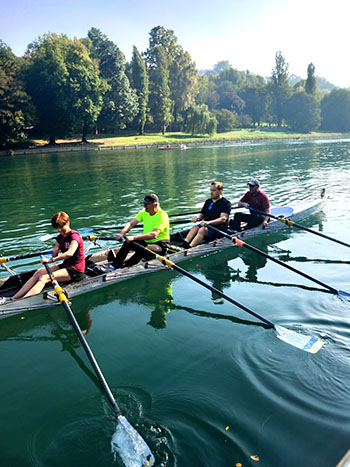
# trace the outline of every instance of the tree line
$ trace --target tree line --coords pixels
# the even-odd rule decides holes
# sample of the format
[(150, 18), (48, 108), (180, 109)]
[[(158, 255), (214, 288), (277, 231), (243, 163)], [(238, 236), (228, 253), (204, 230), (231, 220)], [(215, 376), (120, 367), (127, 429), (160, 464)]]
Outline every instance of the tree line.
[(23, 57), (17, 57), (5, 43), (0, 40), (0, 147), (9, 147), (31, 136), (47, 137), (53, 145), (57, 138), (64, 138), (80, 132), (83, 142), (87, 142), (87, 135), (94, 133), (117, 134), (122, 131), (135, 132), (141, 135), (147, 132), (181, 131), (193, 134), (209, 134), (230, 131), (236, 128), (259, 126), (263, 124), (283, 126), (295, 131), (306, 132), (319, 129), (344, 132), (350, 131), (350, 89), (335, 89), (330, 92), (318, 90), (314, 66), (311, 62), (307, 67), (306, 78), (290, 86), (288, 64), (281, 52), (277, 52), (271, 77), (267, 79), (249, 72), (236, 70), (226, 61), (218, 62), (210, 73), (200, 75), (190, 54), (179, 44), (175, 32), (158, 25), (150, 31), (148, 49), (141, 54), (134, 45), (131, 61), (127, 62), (122, 51), (98, 29), (92, 27), (85, 38), (71, 39), (65, 34), (47, 33), (29, 44)]

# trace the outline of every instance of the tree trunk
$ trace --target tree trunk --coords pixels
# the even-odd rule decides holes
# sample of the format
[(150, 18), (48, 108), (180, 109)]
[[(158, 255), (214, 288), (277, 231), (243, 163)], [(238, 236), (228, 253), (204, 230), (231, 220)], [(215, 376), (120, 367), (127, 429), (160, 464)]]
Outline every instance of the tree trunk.
[(88, 144), (87, 137), (87, 128), (89, 128), (85, 125), (84, 124), (82, 138), (82, 143)]
[(55, 136), (50, 136), (49, 141), (49, 145), (55, 145), (57, 144), (55, 140)]

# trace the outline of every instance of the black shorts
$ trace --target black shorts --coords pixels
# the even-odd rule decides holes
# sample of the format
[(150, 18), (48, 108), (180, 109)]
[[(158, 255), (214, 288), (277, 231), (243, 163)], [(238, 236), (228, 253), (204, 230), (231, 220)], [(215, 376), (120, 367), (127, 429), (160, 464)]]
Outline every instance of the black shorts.
[(58, 266), (60, 270), (61, 269), (66, 269), (70, 277), (73, 282), (77, 282), (82, 280), (85, 278), (85, 274), (69, 266), (67, 267), (65, 267), (62, 262), (62, 264)]

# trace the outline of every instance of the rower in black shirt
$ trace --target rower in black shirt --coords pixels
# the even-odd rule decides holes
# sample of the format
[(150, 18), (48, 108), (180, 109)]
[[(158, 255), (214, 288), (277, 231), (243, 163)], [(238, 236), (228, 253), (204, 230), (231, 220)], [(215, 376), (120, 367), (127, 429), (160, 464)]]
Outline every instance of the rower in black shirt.
[[(223, 188), (223, 184), (220, 182), (212, 182), (210, 190), (211, 194), (211, 199), (206, 200), (200, 213), (200, 214), (192, 219), (193, 222), (205, 221), (206, 223), (214, 226), (218, 229), (226, 232), (228, 225), (228, 220), (231, 209), (231, 202), (222, 196)], [(210, 241), (220, 237), (220, 234), (199, 224), (193, 227), (187, 235), (183, 243), (183, 248), (188, 248), (196, 246), (204, 240), (206, 241)]]

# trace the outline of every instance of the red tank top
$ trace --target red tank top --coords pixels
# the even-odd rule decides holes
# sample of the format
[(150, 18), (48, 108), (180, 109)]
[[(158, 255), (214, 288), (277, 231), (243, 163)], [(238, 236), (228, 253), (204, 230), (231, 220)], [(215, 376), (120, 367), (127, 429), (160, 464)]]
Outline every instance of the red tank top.
[(71, 230), (68, 235), (64, 237), (61, 233), (56, 238), (56, 240), (62, 253), (66, 252), (69, 248), (72, 241), (74, 240), (78, 242), (78, 247), (73, 256), (64, 260), (63, 265), (65, 267), (71, 267), (76, 270), (83, 273), (85, 272), (85, 262), (84, 245), (83, 240), (81, 236), (77, 231)]

